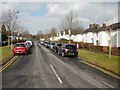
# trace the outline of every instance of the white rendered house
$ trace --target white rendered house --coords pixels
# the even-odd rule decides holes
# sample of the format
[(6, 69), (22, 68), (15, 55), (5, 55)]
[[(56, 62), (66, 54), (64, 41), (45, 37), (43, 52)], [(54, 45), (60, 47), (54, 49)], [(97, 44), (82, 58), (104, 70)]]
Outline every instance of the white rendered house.
[(120, 36), (120, 22), (118, 23), (116, 23), (112, 24), (112, 29), (111, 27), (110, 33), (107, 29), (106, 31), (106, 26), (104, 23), (102, 27), (98, 27), (94, 24), (92, 28), (90, 25), (89, 29), (86, 29), (83, 34), (83, 42), (86, 43), (93, 43), (94, 45), (103, 46), (109, 46), (110, 42), (113, 48), (114, 47), (120, 47), (120, 38), (119, 40)]

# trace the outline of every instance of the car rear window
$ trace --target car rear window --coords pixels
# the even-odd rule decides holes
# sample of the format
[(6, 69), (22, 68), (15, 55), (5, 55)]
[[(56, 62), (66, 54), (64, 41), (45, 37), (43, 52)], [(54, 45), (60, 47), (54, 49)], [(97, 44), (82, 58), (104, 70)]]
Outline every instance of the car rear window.
[(63, 44), (59, 44), (56, 46), (61, 46)]
[(76, 50), (76, 46), (72, 45), (66, 45), (66, 49), (71, 49)]
[(25, 47), (25, 45), (23, 44), (15, 44), (15, 47)]

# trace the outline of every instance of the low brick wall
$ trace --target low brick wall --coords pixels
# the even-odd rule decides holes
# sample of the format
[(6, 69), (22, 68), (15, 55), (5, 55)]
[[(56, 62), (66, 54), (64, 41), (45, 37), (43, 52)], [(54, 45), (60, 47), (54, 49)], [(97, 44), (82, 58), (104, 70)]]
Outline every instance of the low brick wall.
[[(87, 43), (79, 42), (74, 42), (72, 43), (79, 47), (80, 48), (89, 50), (94, 51), (101, 52), (107, 54), (109, 53), (109, 47), (107, 46), (96, 46), (91, 43)], [(111, 54), (114, 55), (120, 55), (120, 47), (116, 48), (117, 47), (112, 47), (111, 50)], [(79, 45), (77, 45), (77, 44), (78, 44)]]

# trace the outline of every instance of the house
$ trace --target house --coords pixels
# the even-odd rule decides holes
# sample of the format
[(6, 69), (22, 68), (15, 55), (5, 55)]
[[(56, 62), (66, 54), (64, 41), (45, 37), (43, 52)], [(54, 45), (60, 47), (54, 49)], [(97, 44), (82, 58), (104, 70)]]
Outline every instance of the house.
[[(111, 25), (107, 26), (105, 25), (107, 24), (103, 24), (101, 28), (100, 25), (96, 24), (90, 24), (88, 29), (86, 29), (83, 33), (83, 40), (81, 40), (85, 43), (93, 43), (94, 45), (103, 46), (109, 46), (110, 42), (113, 48), (114, 47), (120, 47), (120, 39), (119, 41), (120, 35), (120, 22), (116, 23), (115, 23)], [(109, 29), (107, 28), (110, 27)]]
[(73, 41), (76, 42), (83, 42), (83, 35), (82, 34), (78, 34), (74, 36)]

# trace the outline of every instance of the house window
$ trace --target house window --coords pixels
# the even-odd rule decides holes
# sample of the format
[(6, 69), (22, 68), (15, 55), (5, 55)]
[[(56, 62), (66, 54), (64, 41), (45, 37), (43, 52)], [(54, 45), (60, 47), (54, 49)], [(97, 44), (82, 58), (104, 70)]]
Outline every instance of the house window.
[(98, 36), (98, 33), (95, 34)]

